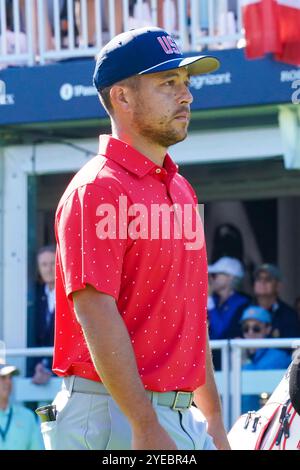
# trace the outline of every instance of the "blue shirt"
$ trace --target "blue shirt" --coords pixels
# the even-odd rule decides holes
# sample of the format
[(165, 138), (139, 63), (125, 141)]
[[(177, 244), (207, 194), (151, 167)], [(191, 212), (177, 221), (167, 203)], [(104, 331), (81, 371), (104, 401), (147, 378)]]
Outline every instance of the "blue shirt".
[[(286, 369), (291, 362), (291, 356), (284, 350), (268, 348), (261, 348), (256, 350), (254, 355), (249, 358), (249, 362), (245, 363), (242, 367), (243, 370), (258, 370), (281, 369)], [(245, 413), (251, 410), (258, 410), (262, 405), (260, 402), (260, 395), (242, 395), (242, 413)]]
[(210, 339), (226, 339), (236, 337), (240, 335), (240, 318), (244, 309), (249, 303), (251, 299), (240, 293), (234, 292), (224, 303), (220, 304), (219, 298), (215, 293), (212, 297), (213, 303), (213, 307), (208, 309), (209, 329)]
[(2, 432), (6, 429), (11, 409), (12, 409), (10, 424), (4, 440), (0, 432), (0, 450), (39, 450), (44, 449), (43, 441), (39, 426), (32, 411), (20, 405), (13, 405), (4, 410), (0, 409), (0, 425)]
[(255, 353), (248, 362), (245, 363), (242, 368), (244, 370), (257, 370), (280, 369), (286, 369), (291, 362), (291, 357), (286, 351), (278, 349), (266, 348), (257, 349)]

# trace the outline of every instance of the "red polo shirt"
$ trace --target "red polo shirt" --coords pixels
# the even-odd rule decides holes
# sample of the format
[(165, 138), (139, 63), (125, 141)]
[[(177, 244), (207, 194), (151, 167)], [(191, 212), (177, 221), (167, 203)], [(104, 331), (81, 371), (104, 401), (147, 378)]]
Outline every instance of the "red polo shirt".
[(79, 324), (76, 319), (71, 294), (89, 284), (99, 291), (113, 296), (130, 335), (140, 375), (146, 389), (157, 391), (184, 390), (193, 391), (205, 382), (206, 309), (207, 293), (207, 264), (203, 228), (196, 208), (197, 198), (189, 183), (178, 173), (178, 168), (167, 153), (163, 169), (125, 143), (109, 136), (100, 136), (99, 154), (85, 165), (74, 177), (61, 199), (57, 209), (55, 226), (57, 242), (55, 347), (53, 371), (60, 376), (75, 375), (97, 381), (101, 380), (95, 370)]

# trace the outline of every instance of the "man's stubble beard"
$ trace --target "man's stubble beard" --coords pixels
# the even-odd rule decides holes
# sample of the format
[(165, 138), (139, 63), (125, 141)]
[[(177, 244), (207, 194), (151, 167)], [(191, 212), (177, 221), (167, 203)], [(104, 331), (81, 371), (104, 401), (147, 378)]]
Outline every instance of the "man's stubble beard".
[(142, 111), (139, 105), (135, 111), (133, 122), (139, 134), (146, 138), (149, 141), (157, 144), (164, 148), (167, 148), (180, 142), (184, 140), (187, 136), (187, 128), (181, 132), (171, 127), (171, 124), (168, 130), (164, 127), (165, 123), (162, 117), (160, 121), (155, 126), (151, 122), (147, 123), (145, 119), (145, 112), (140, 112)]

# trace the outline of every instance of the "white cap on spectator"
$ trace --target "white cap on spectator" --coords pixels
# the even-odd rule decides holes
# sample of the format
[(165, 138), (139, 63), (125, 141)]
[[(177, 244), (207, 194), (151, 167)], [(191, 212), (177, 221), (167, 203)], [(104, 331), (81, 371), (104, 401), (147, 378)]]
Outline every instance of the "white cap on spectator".
[(230, 257), (222, 257), (213, 264), (208, 266), (208, 273), (211, 274), (225, 274), (233, 276), (239, 278), (243, 278), (244, 274), (244, 270), (241, 263), (238, 259)]
[(0, 364), (0, 375), (1, 377), (9, 375), (17, 375), (19, 374), (19, 370), (15, 366), (11, 365)]

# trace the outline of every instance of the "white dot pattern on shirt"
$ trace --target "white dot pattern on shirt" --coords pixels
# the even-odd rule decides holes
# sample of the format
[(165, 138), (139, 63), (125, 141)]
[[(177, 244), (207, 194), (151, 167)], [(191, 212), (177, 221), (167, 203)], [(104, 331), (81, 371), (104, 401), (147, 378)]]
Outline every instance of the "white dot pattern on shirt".
[[(165, 327), (167, 332), (169, 327), (174, 331), (175, 328), (175, 334), (179, 331), (177, 323), (174, 318), (170, 317), (170, 315), (162, 315), (169, 310), (164, 308), (167, 303), (165, 298), (161, 295), (161, 286), (164, 286), (166, 282), (168, 271), (174, 271), (173, 282), (171, 283), (172, 291), (178, 289), (179, 284), (184, 278), (183, 272), (179, 272), (180, 267), (183, 259), (179, 256), (174, 259), (174, 255), (171, 266), (167, 263), (159, 264), (159, 267), (156, 266), (157, 257), (155, 255), (151, 247), (150, 247), (149, 253), (147, 253), (147, 259), (151, 257), (150, 261), (151, 265), (149, 270), (149, 277), (144, 284), (145, 288), (147, 285), (147, 291), (153, 300), (153, 301), (146, 305), (150, 313), (152, 313), (152, 307), (154, 312), (156, 312), (155, 308), (159, 304), (162, 310), (162, 314), (161, 319), (165, 322), (166, 326)], [(181, 347), (181, 351), (184, 351), (183, 355), (188, 353), (187, 349), (192, 350), (193, 348), (192, 346), (185, 344), (188, 340), (187, 330), (183, 330), (185, 334), (181, 335), (178, 335), (178, 340), (183, 342), (186, 347)], [(130, 280), (132, 288), (131, 296), (130, 296), (132, 302), (135, 293), (135, 299), (142, 297), (141, 291), (137, 290), (140, 286), (135, 285), (135, 281)], [(192, 307), (191, 303), (196, 304), (194, 296), (191, 300), (188, 296), (175, 296), (177, 307), (182, 301), (189, 302), (189, 306)], [(177, 244), (173, 244), (173, 249), (172, 254), (170, 249), (165, 250), (165, 247), (160, 247), (160, 256), (164, 256), (164, 262), (166, 253), (171, 256), (177, 248)], [(151, 332), (151, 327), (143, 330), (145, 337), (145, 342), (150, 345), (151, 343), (151, 334), (153, 336), (153, 329)], [(153, 283), (153, 276), (158, 274), (158, 269), (165, 272), (167, 276), (160, 276), (160, 285)], [(137, 329), (143, 324), (139, 315), (134, 316), (134, 320), (137, 324), (138, 321)], [(181, 318), (181, 314), (178, 313), (182, 310), (177, 308), (173, 310), (179, 320)], [(191, 283), (185, 282), (183, 286), (187, 294), (189, 289), (189, 284), (191, 287)], [(132, 317), (132, 311), (123, 310), (122, 315), (129, 315), (129, 317)], [(145, 320), (149, 321), (149, 325), (151, 325), (151, 320), (154, 315), (146, 315)], [(187, 361), (178, 362), (178, 366), (186, 368)], [(137, 280), (139, 274), (140, 264), (139, 266), (135, 266), (134, 271), (135, 273), (137, 270)], [(189, 315), (195, 311), (192, 310), (187, 310), (186, 315), (191, 316)], [(110, 265), (106, 264), (105, 265), (108, 274), (110, 270)], [(164, 183), (159, 183), (164, 191), (166, 187)], [(164, 338), (162, 340), (162, 344), (166, 344), (168, 339)], [(165, 195), (161, 195), (164, 201), (169, 199)], [(169, 352), (165, 350), (164, 354), (167, 358), (169, 356)], [(154, 199), (158, 200), (159, 198), (157, 194), (153, 194)], [(127, 275), (123, 273), (122, 279), (126, 280)], [(139, 190), (145, 192), (145, 188), (143, 185)], [(147, 192), (149, 187), (152, 188), (154, 184), (149, 184), (151, 185), (147, 185)], [(139, 258), (139, 252), (135, 252), (135, 257)], [(136, 303), (132, 305), (138, 307), (141, 305)], [(136, 335), (136, 330), (132, 331), (132, 335)], [(154, 330), (156, 337), (158, 334), (158, 330)], [(190, 264), (193, 265), (194, 261), (190, 259)], [(129, 296), (122, 297), (127, 301)], [(182, 375), (180, 380), (184, 380), (185, 376)], [(96, 259), (92, 260), (93, 264), (96, 264)], [(133, 342), (134, 344), (136, 338), (132, 337)], [(174, 389), (178, 389), (178, 386), (174, 386)], [(158, 175), (157, 182), (160, 178), (160, 175)], [(193, 327), (189, 329), (192, 333)], [(119, 269), (114, 272), (119, 273)], [(152, 354), (157, 354), (156, 350)], [(143, 309), (143, 303), (140, 308)], [(170, 283), (168, 283), (169, 288), (170, 290)], [(168, 371), (170, 366), (167, 365)], [(199, 272), (198, 268), (195, 272)], [(174, 279), (176, 275), (178, 279)], [(108, 278), (106, 282), (110, 282)], [(194, 283), (192, 283), (192, 287), (194, 287)], [(145, 371), (145, 367), (143, 367), (143, 371)], [(157, 379), (158, 383), (161, 379)], [(132, 186), (131, 181), (129, 186)], [(194, 305), (193, 309), (197, 307)], [(195, 318), (197, 316), (196, 312), (195, 314)], [(96, 249), (92, 250), (96, 252)], [(149, 280), (151, 276), (151, 282)], [(172, 378), (175, 376), (172, 374)], [(170, 322), (171, 318), (173, 320)], [(147, 334), (149, 336), (147, 339)], [(137, 171), (137, 168), (134, 170)], [(128, 175), (128, 172), (125, 173)], [(199, 336), (196, 338), (199, 339)], [(134, 244), (136, 245), (136, 241)], [(195, 267), (197, 267), (197, 263)], [(195, 362), (192, 364), (196, 364)], [(145, 253), (144, 256), (145, 259)], [(171, 370), (172, 373), (172, 367)]]

